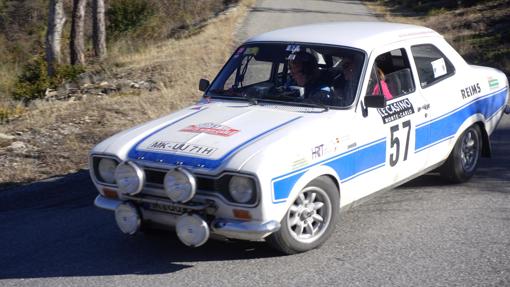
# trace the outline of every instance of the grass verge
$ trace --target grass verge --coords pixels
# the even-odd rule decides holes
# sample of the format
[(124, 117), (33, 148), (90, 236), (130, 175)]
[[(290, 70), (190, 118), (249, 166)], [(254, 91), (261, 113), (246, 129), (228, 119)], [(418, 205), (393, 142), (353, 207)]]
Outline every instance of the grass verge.
[(169, 40), (144, 47), (138, 43), (132, 43), (137, 47), (130, 52), (111, 53), (111, 58), (103, 66), (104, 72), (113, 77), (122, 77), (123, 75), (138, 76), (155, 81), (159, 87), (153, 91), (120, 92), (104, 96), (90, 95), (78, 101), (63, 101), (49, 102), (37, 100), (31, 103), (23, 115), (0, 126), (0, 187), (24, 183), (53, 176), (67, 174), (87, 167), (88, 153), (93, 146), (107, 137), (121, 130), (169, 113), (197, 101), (201, 95), (197, 88), (199, 78), (212, 79), (231, 53), (235, 44), (234, 33), (255, 0), (243, 0), (239, 4), (212, 20), (197, 33), (181, 40)]

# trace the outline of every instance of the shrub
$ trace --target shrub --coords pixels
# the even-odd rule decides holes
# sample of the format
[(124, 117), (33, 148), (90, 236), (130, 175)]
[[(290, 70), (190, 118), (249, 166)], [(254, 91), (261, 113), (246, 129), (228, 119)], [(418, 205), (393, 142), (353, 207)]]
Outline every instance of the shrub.
[(23, 68), (14, 85), (13, 94), (13, 99), (23, 101), (25, 103), (35, 99), (44, 97), (46, 89), (50, 88), (54, 88), (62, 84), (66, 81), (75, 80), (79, 74), (84, 73), (84, 68), (80, 66), (62, 65), (58, 66), (53, 77), (49, 77), (47, 70), (47, 64), (42, 56), (38, 56), (27, 63)]
[(116, 0), (111, 2), (109, 9), (107, 10), (108, 28), (107, 26), (108, 32), (115, 36), (135, 29), (143, 25), (154, 13), (154, 12), (148, 2), (143, 0)]
[(45, 90), (51, 86), (50, 83), (51, 83), (50, 78), (47, 72), (47, 65), (42, 56), (40, 56), (33, 59), (23, 66), (22, 71), (14, 85), (13, 98), (17, 100), (21, 100), (25, 102), (38, 98), (44, 97)]
[(428, 11), (427, 16), (436, 16), (444, 14), (448, 12), (449, 11), (445, 8), (444, 7), (440, 8), (432, 8), (432, 9)]

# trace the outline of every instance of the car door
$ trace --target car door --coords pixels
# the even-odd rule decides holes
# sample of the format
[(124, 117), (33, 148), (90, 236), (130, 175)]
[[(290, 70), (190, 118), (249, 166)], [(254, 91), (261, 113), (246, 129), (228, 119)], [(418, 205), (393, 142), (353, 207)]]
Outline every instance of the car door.
[(427, 168), (427, 150), (420, 150), (416, 148), (418, 143), (423, 140), (427, 140), (429, 136), (429, 128), (425, 123), (429, 120), (431, 106), (416, 87), (416, 77), (410, 64), (409, 49), (403, 46), (393, 46), (379, 49), (373, 52), (365, 78), (369, 78), (362, 95), (369, 97), (376, 94), (383, 94), (387, 100), (385, 108), (365, 108), (364, 121), (371, 126), (369, 133), (383, 132), (385, 136), (385, 154), (384, 179), (379, 178), (373, 179), (384, 182), (388, 186), (398, 183)]
[(457, 86), (463, 87), (467, 87), (470, 93), (475, 95), (479, 93), (479, 83), (470, 81), (468, 76), (464, 81), (457, 73), (450, 59), (438, 48), (441, 46), (433, 43), (424, 43), (418, 42), (412, 44), (410, 48), (413, 61), (416, 67), (419, 83), (418, 88), (433, 108), (429, 121), (424, 126), (428, 127), (430, 135), (426, 138), (422, 138), (416, 144), (417, 150), (422, 151), (426, 151), (430, 155), (427, 159), (429, 165), (437, 164), (446, 158), (455, 142), (454, 136), (463, 121), (464, 114), (460, 108), (470, 101), (469, 97), (462, 95)]

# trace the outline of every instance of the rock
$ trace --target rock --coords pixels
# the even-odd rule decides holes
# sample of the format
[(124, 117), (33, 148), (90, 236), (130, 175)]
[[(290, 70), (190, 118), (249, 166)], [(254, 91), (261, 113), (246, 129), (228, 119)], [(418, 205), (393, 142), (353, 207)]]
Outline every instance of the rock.
[[(5, 138), (1, 137), (0, 138), (0, 148), (2, 148), (10, 146), (12, 140), (11, 138), (3, 137)], [(12, 138), (14, 138), (13, 136)]]
[(16, 152), (22, 152), (26, 150), (27, 148), (26, 144), (24, 142), (20, 141), (14, 141), (16, 142), (12, 142), (8, 148)]
[(79, 86), (89, 85), (93, 84), (93, 75), (90, 73), (86, 72), (79, 75), (78, 74), (77, 81)]
[(65, 83), (64, 87), (68, 90), (77, 90), (79, 89), (79, 85), (77, 83), (73, 82), (68, 82), (66, 83)]
[(58, 95), (58, 91), (51, 89), (48, 88), (47, 90), (46, 88), (45, 95), (44, 99), (47, 100), (52, 100), (56, 99)]
[(0, 139), (7, 140), (11, 140), (15, 138), (14, 136), (2, 133), (0, 133)]
[(119, 79), (116, 81), (116, 85), (119, 91), (120, 90), (126, 89), (131, 87), (132, 81), (131, 81), (124, 79)]
[(57, 90), (57, 97), (54, 99), (60, 100), (65, 99), (69, 97), (69, 90), (64, 86), (59, 86)]
[(134, 82), (133, 81), (130, 85), (131, 88), (136, 89), (140, 89), (140, 85), (138, 83)]

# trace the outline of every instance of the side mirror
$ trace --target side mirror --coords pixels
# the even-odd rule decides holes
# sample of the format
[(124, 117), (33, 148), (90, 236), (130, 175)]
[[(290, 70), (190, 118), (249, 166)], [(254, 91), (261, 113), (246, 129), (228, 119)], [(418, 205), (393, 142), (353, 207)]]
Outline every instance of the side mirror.
[(207, 89), (209, 87), (210, 83), (208, 80), (204, 79), (200, 79), (199, 84), (199, 90), (203, 92), (205, 92)]
[(385, 95), (368, 95), (364, 97), (364, 103), (365, 107), (370, 108), (382, 108), (386, 107), (386, 100), (384, 96)]

